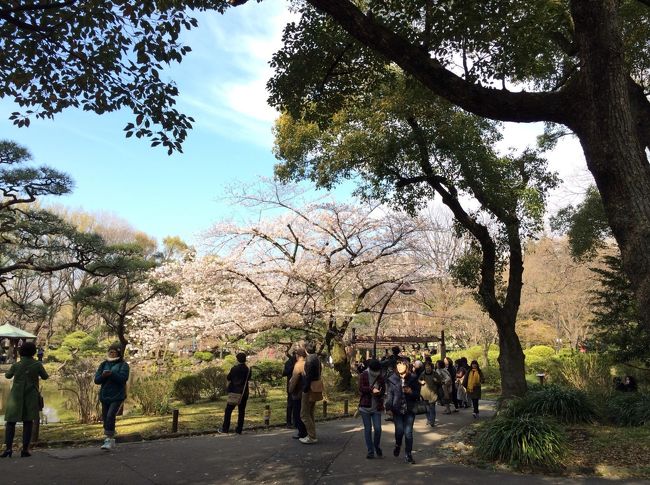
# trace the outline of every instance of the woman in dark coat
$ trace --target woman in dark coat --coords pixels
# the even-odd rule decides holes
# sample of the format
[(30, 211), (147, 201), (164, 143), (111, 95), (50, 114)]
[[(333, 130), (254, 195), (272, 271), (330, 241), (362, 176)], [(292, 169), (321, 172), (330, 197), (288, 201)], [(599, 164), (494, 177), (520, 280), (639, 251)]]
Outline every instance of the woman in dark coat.
[(40, 418), (40, 408), (39, 377), (44, 380), (49, 377), (42, 364), (33, 358), (36, 352), (36, 345), (31, 342), (26, 342), (20, 347), (19, 352), (21, 358), (19, 362), (12, 365), (5, 375), (9, 379), (14, 379), (5, 414), (6, 427), (5, 438), (5, 450), (0, 456), (3, 458), (12, 456), (16, 422), (23, 421), (23, 441), (21, 453), (21, 457), (31, 457), (29, 450), (33, 425), (33, 421)]
[(124, 360), (121, 346), (116, 343), (109, 346), (107, 358), (99, 366), (96, 372), (94, 382), (101, 386), (99, 394), (99, 398), (102, 409), (102, 418), (105, 437), (101, 450), (109, 451), (115, 448), (115, 428), (116, 416), (126, 397), (126, 384), (128, 380), (130, 371), (129, 366)]
[(395, 457), (399, 456), (403, 436), (405, 439), (405, 456), (407, 463), (415, 464), (412, 456), (413, 438), (413, 427), (416, 415), (414, 411), (415, 403), (420, 398), (420, 384), (416, 375), (410, 372), (408, 359), (401, 358), (397, 360), (396, 368), (396, 372), (391, 375), (388, 380), (386, 403), (385, 408), (393, 413), (393, 420), (395, 428), (395, 436), (396, 444), (393, 453)]
[(473, 406), (473, 418), (479, 418), (479, 400), (481, 397), (481, 385), (484, 381), (484, 377), (477, 361), (473, 360), (469, 371), (465, 376), (463, 383), (467, 390), (468, 397), (471, 398)]

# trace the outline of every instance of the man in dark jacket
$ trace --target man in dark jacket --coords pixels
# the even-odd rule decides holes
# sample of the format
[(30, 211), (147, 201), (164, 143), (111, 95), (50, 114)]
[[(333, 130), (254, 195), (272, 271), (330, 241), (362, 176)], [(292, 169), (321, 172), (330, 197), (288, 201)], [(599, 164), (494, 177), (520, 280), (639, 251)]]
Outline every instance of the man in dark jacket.
[(292, 348), (290, 355), (285, 363), (282, 376), (287, 378), (287, 387), (286, 385), (287, 393), (286, 422), (287, 428), (293, 428), (292, 415), (293, 417), (293, 405), (294, 401), (290, 392), (289, 391), (289, 382), (292, 376), (294, 367), (296, 362), (295, 352)]
[(245, 416), (245, 410), (249, 393), (250, 370), (246, 363), (246, 353), (238, 353), (236, 357), (238, 364), (232, 367), (227, 377), (228, 384), (227, 389), (227, 393), (236, 393), (241, 395), (239, 399), (238, 403), (228, 403), (225, 409), (223, 427), (217, 432), (225, 433), (229, 432), (231, 417), (234, 408), (238, 407), (238, 416), (237, 425), (235, 431), (238, 435), (242, 433)]
[(320, 381), (321, 377), (321, 364), (318, 356), (316, 353), (316, 346), (314, 342), (309, 342), (304, 346), (307, 353), (304, 370), (303, 388), (303, 392), (301, 404), (301, 418), (306, 427), (308, 435), (300, 440), (303, 444), (312, 444), (317, 442), (315, 422), (315, 410), (316, 400), (314, 400), (311, 391), (311, 386), (313, 381)]

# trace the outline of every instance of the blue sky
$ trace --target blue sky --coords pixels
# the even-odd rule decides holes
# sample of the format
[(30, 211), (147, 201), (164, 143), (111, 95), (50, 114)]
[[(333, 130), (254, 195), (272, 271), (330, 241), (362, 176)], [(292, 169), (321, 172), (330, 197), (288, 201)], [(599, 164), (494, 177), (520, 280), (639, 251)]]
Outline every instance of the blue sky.
[(126, 220), (136, 228), (160, 239), (167, 235), (179, 235), (188, 241), (221, 217), (232, 214), (232, 208), (219, 199), (225, 185), (238, 181), (253, 181), (259, 176), (271, 176), (275, 159), (272, 154), (272, 124), (276, 114), (266, 103), (265, 84), (271, 73), (268, 63), (272, 54), (280, 45), (282, 28), (288, 19), (284, 1), (266, 1), (232, 9), (225, 17), (215, 13), (198, 15), (200, 27), (184, 35), (193, 50), (182, 63), (169, 69), (168, 73), (180, 89), (179, 109), (195, 118), (196, 122), (184, 145), (184, 153), (168, 156), (164, 149), (151, 148), (146, 140), (124, 137), (123, 126), (132, 119), (129, 111), (99, 116), (79, 110), (68, 110), (51, 120), (33, 120), (29, 128), (16, 128), (8, 119), (9, 113), (18, 109), (6, 99), (0, 102), (0, 137), (14, 140), (29, 148), (36, 164), (46, 164), (71, 174), (77, 186), (71, 195), (57, 198), (58, 203), (92, 212), (110, 212)]
[[(253, 2), (231, 10), (224, 16), (214, 13), (198, 14), (199, 27), (185, 34), (185, 41), (193, 50), (180, 65), (172, 66), (166, 74), (177, 83), (181, 94), (178, 105), (182, 111), (194, 117), (196, 122), (184, 145), (184, 153), (167, 156), (165, 149), (151, 148), (146, 140), (125, 139), (122, 129), (133, 118), (128, 111), (100, 116), (78, 110), (68, 110), (51, 120), (33, 120), (29, 128), (16, 128), (8, 119), (9, 113), (18, 109), (8, 100), (0, 100), (0, 137), (14, 140), (31, 149), (36, 164), (46, 164), (71, 174), (77, 186), (71, 195), (57, 198), (57, 203), (91, 212), (108, 212), (128, 221), (134, 227), (160, 239), (168, 235), (179, 235), (188, 242), (196, 243), (195, 236), (221, 218), (236, 216), (238, 212), (221, 198), (225, 186), (239, 182), (253, 182), (260, 176), (271, 176), (276, 161), (272, 154), (272, 125), (277, 113), (266, 105), (265, 85), (272, 72), (267, 63), (280, 46), (282, 29), (289, 17), (284, 0), (269, 0), (261, 3)], [(551, 158), (551, 164), (567, 182), (584, 178), (584, 162), (574, 140), (563, 141)], [(509, 124), (503, 146), (520, 148), (533, 141), (539, 126)], [(563, 205), (575, 191), (570, 184), (555, 196), (555, 205)], [(347, 192), (344, 188), (338, 195), (344, 197)]]

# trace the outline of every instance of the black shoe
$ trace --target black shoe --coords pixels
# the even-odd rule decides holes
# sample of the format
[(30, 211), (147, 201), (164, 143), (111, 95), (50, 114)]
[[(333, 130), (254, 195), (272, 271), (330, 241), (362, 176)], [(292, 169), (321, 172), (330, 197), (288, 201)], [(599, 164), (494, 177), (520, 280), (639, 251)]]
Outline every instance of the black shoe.
[(222, 428), (219, 428), (215, 431), (219, 434), (228, 434), (228, 431), (226, 431)]
[(1, 455), (0, 453), (0, 458), (2, 458), (11, 457), (13, 452), (14, 451), (10, 449), (6, 449)]
[(239, 435), (243, 434), (242, 433), (242, 430), (236, 430), (235, 433)]
[(375, 452), (377, 456), (378, 457), (382, 457), (383, 455), (382, 449), (381, 448), (377, 448), (376, 447)]
[(366, 457), (368, 459), (374, 459), (375, 457), (375, 456), (373, 452), (369, 452)]
[(21, 458), (24, 457), (30, 457), (31, 455), (31, 453), (27, 450), (21, 450)]
[(299, 439), (303, 437), (298, 434), (294, 434), (296, 435), (292, 435), (292, 439)]
[(400, 449), (401, 447), (400, 445), (396, 445), (393, 451), (393, 455), (396, 457), (398, 457), (400, 453)]
[(405, 461), (410, 464), (415, 464), (415, 462), (411, 454), (409, 453), (408, 452), (405, 456)]

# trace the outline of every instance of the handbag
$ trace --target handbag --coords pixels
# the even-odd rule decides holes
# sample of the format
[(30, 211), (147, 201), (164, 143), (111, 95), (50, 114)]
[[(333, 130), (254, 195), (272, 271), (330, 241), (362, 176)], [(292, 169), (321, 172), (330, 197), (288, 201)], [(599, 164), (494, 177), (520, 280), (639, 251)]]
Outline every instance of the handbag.
[(428, 413), (427, 412), (428, 405), (427, 401), (423, 400), (419, 400), (414, 403), (413, 409), (413, 413), (417, 415), (424, 414)]
[(324, 388), (323, 383), (321, 379), (310, 382), (309, 401), (312, 402), (317, 402), (323, 400), (323, 396)]
[[(240, 404), (243, 396), (243, 392), (241, 393), (232, 392), (228, 392), (227, 402), (226, 400), (227, 405), (234, 405), (236, 406)], [(244, 392), (251, 374), (251, 370), (249, 367), (249, 371), (246, 378), (244, 382), (243, 388)]]

